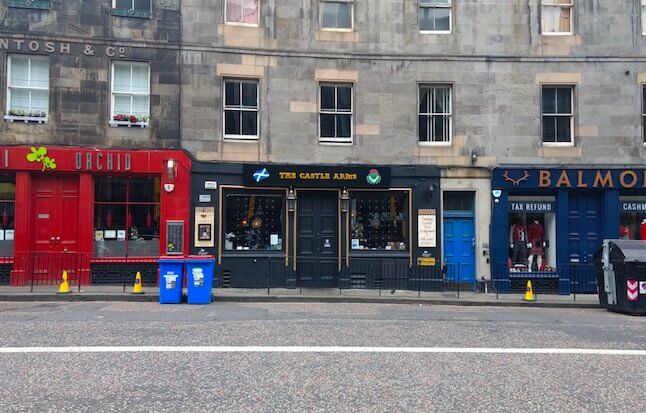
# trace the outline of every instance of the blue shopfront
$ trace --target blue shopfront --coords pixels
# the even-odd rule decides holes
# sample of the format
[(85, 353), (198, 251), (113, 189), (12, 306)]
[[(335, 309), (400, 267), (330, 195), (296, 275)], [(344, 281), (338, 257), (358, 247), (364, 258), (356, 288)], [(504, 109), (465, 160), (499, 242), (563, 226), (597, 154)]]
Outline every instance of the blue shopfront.
[(646, 239), (646, 172), (645, 168), (555, 168), (551, 167), (537, 168), (500, 167), (492, 170), (492, 216), (491, 239), (492, 277), (499, 292), (522, 292), (528, 280), (532, 280), (536, 290), (545, 292), (572, 293), (594, 293), (597, 289), (594, 267), (593, 256), (605, 238)]

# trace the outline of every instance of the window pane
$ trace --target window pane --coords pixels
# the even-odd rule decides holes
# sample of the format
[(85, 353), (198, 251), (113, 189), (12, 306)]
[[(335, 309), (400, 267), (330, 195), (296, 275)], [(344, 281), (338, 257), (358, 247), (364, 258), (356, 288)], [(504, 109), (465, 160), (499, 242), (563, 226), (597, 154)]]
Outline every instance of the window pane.
[(422, 7), (419, 11), (419, 30), (436, 31), (450, 31), (450, 16), (451, 8), (436, 8)]
[(139, 178), (134, 178), (130, 179), (129, 202), (147, 202), (160, 203), (160, 189), (161, 185), (158, 177), (143, 177)]
[(250, 112), (246, 111), (242, 113), (242, 134), (246, 135), (257, 136), (257, 112)]
[(419, 116), (418, 120), (419, 136), (419, 141), (423, 142), (428, 141), (428, 128), (429, 116)]
[(342, 138), (347, 138), (351, 137), (351, 125), (352, 115), (336, 115), (337, 137)]
[(242, 22), (248, 24), (258, 24), (258, 0), (243, 0), (243, 17)]
[(321, 86), (321, 109), (330, 110), (335, 110), (335, 86)]
[(242, 85), (242, 105), (246, 107), (257, 107), (257, 82), (243, 82)]
[(29, 112), (29, 90), (19, 89), (12, 89), (11, 92), (9, 109), (14, 110), (20, 110), (25, 112)]
[(40, 114), (48, 112), (48, 106), (49, 90), (31, 90), (31, 108), (30, 113), (36, 113)]
[(642, 91), (643, 96), (642, 99), (642, 112), (645, 116), (646, 114), (646, 86), (643, 86)]
[(149, 115), (149, 96), (142, 96), (134, 95), (133, 98), (133, 115), (140, 116)]
[(447, 191), (449, 192), (444, 192), (443, 207), (445, 211), (470, 211), (474, 210), (474, 192), (459, 192)]
[(433, 141), (438, 142), (449, 142), (450, 116), (432, 116), (433, 130)]
[(338, 86), (337, 89), (337, 111), (352, 111), (352, 88), (347, 86)]
[(351, 194), (351, 223), (350, 228), (352, 249), (359, 250), (407, 250), (407, 225), (405, 213), (407, 202), (406, 195), (402, 193), (371, 192), (367, 193), (356, 192)]
[(283, 250), (283, 221), (284, 217), (283, 208), (285, 199), (281, 196), (249, 195), (227, 195), (226, 200), (226, 212), (224, 242), (225, 251), (262, 250)]
[(240, 82), (230, 81), (225, 81), (225, 105), (230, 106), (240, 106)]
[(29, 73), (28, 65), (29, 67), (28, 59), (21, 57), (11, 56), (11, 73), (10, 86), (28, 86), (28, 78)]
[(567, 116), (562, 116), (557, 118), (557, 142), (571, 142), (571, 130), (570, 123), (571, 117)]
[(49, 61), (42, 59), (31, 59), (31, 82), (30, 86), (40, 88), (49, 88)]
[(552, 113), (556, 113), (556, 89), (551, 87), (542, 87), (542, 113), (547, 114)]
[(543, 142), (556, 142), (556, 117), (546, 116), (543, 119)]
[(11, 176), (0, 176), (0, 200), (15, 200), (15, 179)]
[(116, 92), (123, 92), (127, 93), (131, 91), (130, 82), (131, 84), (131, 69), (130, 65), (114, 64), (114, 81), (113, 90)]
[[(126, 204), (120, 204), (112, 205), (106, 204), (95, 204), (95, 229), (121, 229), (125, 230), (126, 226)], [(108, 239), (113, 239), (112, 235), (108, 233)], [(113, 238), (116, 239), (116, 233)]]
[(242, 4), (243, 0), (226, 0), (226, 21), (229, 22), (238, 23), (242, 22)]
[(241, 131), (240, 129), (241, 115), (241, 111), (227, 110), (225, 113), (225, 134), (230, 135), (240, 135)]
[(149, 93), (148, 66), (142, 65), (133, 65), (132, 72), (132, 92), (137, 93)]
[(440, 87), (434, 87), (433, 90), (433, 113), (439, 113), (437, 114), (446, 113), (450, 113), (450, 92), (448, 88)]
[(434, 10), (434, 17), (433, 15), (434, 23), (434, 30), (441, 31), (450, 31), (450, 8), (439, 8)]
[(14, 221), (15, 213), (14, 202), (0, 202), (0, 229), (4, 230), (9, 229), (14, 229)]
[(150, 0), (134, 0), (134, 9), (137, 10), (146, 11), (150, 11), (151, 9), (150, 4)]
[(321, 25), (324, 28), (339, 28), (352, 29), (352, 3), (340, 3), (327, 1), (323, 1), (320, 3)]
[(125, 202), (126, 198), (127, 180), (122, 178), (102, 177), (95, 177), (95, 201), (100, 202)]
[(320, 137), (335, 137), (335, 115), (329, 114), (320, 114)]
[(541, 21), (543, 33), (566, 33), (570, 32), (570, 14), (571, 10), (569, 7), (547, 6), (543, 6), (541, 10), (542, 17)]
[(118, 114), (129, 115), (131, 114), (131, 96), (121, 95), (115, 95), (114, 100), (114, 114)]
[(352, 29), (352, 11), (353, 3), (339, 3), (338, 15), (337, 20), (337, 27), (341, 28)]
[(419, 113), (428, 113), (428, 102), (429, 88), (425, 87), (420, 87), (419, 98)]
[(571, 113), (571, 97), (572, 93), (570, 88), (557, 88), (557, 113), (567, 114)]
[(126, 204), (115, 205), (95, 204), (94, 211), (94, 255), (98, 257), (123, 256), (126, 254), (126, 243), (125, 238), (127, 234), (126, 221)]
[(159, 205), (130, 205), (128, 213), (128, 229), (127, 233), (128, 239), (127, 247), (128, 255), (133, 256), (158, 256), (160, 251), (159, 244)]
[(132, 6), (132, 0), (116, 0), (115, 4), (115, 8), (120, 9), (130, 9)]

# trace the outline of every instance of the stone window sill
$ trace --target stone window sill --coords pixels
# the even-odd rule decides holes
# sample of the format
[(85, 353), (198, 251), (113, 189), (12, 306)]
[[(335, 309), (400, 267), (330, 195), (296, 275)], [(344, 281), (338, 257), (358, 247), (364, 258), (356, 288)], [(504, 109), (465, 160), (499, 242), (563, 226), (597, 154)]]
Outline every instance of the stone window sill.
[(133, 123), (129, 121), (118, 121), (112, 120), (108, 123), (110, 127), (129, 127), (127, 128), (134, 127), (145, 128), (149, 126), (149, 122), (148, 121), (136, 122)]
[(4, 120), (12, 123), (17, 122), (32, 123), (43, 124), (47, 124), (48, 122), (48, 118), (46, 117), (19, 116), (11, 115), (5, 115)]
[(114, 16), (129, 17), (138, 18), (151, 19), (151, 13), (150, 11), (130, 9), (115, 9), (111, 9), (111, 14)]
[(21, 8), (31, 9), (46, 10), (50, 9), (50, 0), (8, 0), (8, 7)]

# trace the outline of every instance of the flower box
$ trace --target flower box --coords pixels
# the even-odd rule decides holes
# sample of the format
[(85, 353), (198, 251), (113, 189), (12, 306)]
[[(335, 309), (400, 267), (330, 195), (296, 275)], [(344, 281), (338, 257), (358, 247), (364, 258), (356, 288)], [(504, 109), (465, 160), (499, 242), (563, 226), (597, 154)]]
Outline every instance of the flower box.
[(42, 10), (50, 10), (50, 0), (8, 0), (8, 7), (21, 8), (35, 9)]
[(132, 127), (134, 126), (143, 128), (149, 126), (149, 115), (144, 115), (140, 116), (124, 114), (115, 114), (112, 118), (108, 124), (112, 127), (116, 127), (123, 126)]
[(124, 9), (120, 9), (113, 8), (110, 13), (114, 16), (130, 17), (139, 18), (151, 18), (151, 12), (147, 10)]
[(115, 120), (111, 120), (108, 124), (112, 127), (121, 127), (125, 126), (130, 127), (137, 127), (144, 128), (149, 126), (149, 122), (147, 121), (130, 122), (129, 120), (123, 120), (119, 121)]
[(18, 115), (10, 115), (4, 115), (4, 120), (12, 123), (15, 122), (34, 123), (43, 124), (47, 124), (48, 120), (47, 116), (40, 116)]

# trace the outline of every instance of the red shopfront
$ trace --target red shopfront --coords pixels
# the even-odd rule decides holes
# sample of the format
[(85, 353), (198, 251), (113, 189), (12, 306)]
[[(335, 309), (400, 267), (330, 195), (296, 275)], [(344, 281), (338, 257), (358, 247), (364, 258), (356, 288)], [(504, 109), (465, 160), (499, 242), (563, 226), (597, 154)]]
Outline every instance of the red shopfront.
[(156, 277), (156, 261), (160, 255), (171, 254), (181, 255), (188, 250), (189, 192), (191, 160), (182, 150), (125, 150), (78, 147), (36, 146), (0, 146), (0, 281), (13, 285), (57, 283), (63, 270), (67, 270), (72, 283), (118, 283), (123, 276), (132, 277), (137, 270), (147, 274), (148, 279)]

